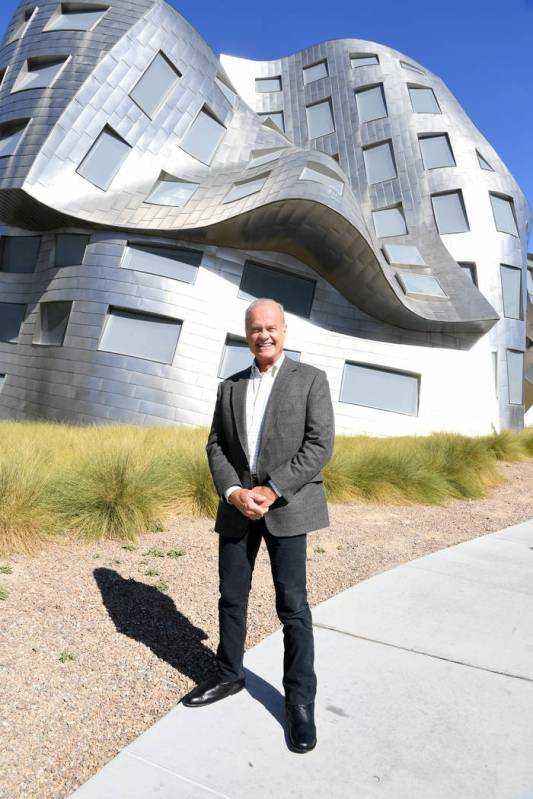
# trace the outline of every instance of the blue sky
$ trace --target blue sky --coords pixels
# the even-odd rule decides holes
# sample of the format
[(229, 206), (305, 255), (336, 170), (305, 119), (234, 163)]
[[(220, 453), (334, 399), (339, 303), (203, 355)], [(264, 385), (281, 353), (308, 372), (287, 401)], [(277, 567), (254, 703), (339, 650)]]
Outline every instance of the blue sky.
[[(498, 152), (518, 181), (533, 207), (533, 164), (531, 140), (533, 133), (533, 61), (531, 43), (533, 24), (533, 0), (384, 0), (365, 2), (334, 0), (266, 0), (260, 3), (247, 0), (170, 0), (172, 4), (188, 19), (214, 50), (255, 59), (270, 59), (288, 54), (325, 39), (349, 37), (373, 40), (395, 48), (418, 61), (440, 76), (454, 93), (470, 117)], [(17, 0), (1, 0), (0, 29), (4, 29), (18, 4)]]

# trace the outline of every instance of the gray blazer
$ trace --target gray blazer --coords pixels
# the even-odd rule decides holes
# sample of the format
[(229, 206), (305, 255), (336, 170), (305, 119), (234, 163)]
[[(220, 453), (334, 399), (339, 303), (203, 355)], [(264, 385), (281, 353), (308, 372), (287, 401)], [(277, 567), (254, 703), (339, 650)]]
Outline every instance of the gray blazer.
[[(272, 480), (282, 495), (270, 508), (264, 518), (268, 531), (275, 536), (294, 536), (327, 526), (329, 521), (321, 471), (331, 457), (334, 440), (334, 418), (329, 386), (324, 372), (310, 365), (297, 363), (286, 356), (275, 379), (265, 413), (262, 436), (256, 467), (259, 484)], [(251, 368), (247, 368), (223, 381), (219, 386), (212, 425), (206, 448), (211, 472), (220, 500), (215, 526), (216, 531), (226, 536), (238, 537), (246, 532), (249, 520), (224, 499), (224, 493), (232, 485), (252, 488), (247, 445), (246, 422), (246, 394)]]

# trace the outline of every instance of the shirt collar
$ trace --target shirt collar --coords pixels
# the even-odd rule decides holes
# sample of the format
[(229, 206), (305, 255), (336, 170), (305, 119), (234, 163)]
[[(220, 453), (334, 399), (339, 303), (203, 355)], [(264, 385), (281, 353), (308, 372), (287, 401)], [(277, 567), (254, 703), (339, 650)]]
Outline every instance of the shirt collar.
[[(275, 377), (285, 359), (285, 355), (283, 351), (278, 359), (272, 366), (267, 369), (267, 373), (273, 378)], [(261, 373), (256, 364), (254, 359), (251, 369), (251, 377), (253, 378), (261, 376)]]

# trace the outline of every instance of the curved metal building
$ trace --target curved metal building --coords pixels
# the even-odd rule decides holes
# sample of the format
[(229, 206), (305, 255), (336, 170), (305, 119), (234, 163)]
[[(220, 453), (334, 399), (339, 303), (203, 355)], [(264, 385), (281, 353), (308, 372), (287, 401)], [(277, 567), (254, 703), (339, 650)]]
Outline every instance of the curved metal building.
[(474, 434), (523, 426), (529, 205), (512, 176), (439, 77), (397, 51), (372, 42), (351, 39), (328, 41), (276, 61), (256, 62), (215, 54), (180, 14), (162, 0), (111, 0), (105, 3), (22, 0), (0, 49), (0, 417), (21, 419), (44, 418), (83, 423), (118, 421), (155, 424), (208, 424), (219, 380), (247, 363), (242, 326), (245, 305), (255, 296), (275, 296), (287, 308), (289, 352), (328, 372), (339, 433), (410, 434), (446, 429)]

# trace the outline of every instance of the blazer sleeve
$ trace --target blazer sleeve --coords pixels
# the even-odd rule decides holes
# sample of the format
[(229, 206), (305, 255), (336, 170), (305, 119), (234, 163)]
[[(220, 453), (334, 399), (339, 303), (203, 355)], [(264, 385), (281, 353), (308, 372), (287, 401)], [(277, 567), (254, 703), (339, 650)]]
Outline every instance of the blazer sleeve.
[(235, 469), (227, 457), (227, 444), (224, 432), (223, 417), (223, 399), (224, 383), (221, 383), (218, 388), (214, 413), (206, 447), (207, 456), (211, 473), (218, 495), (224, 499), (226, 490), (232, 486), (243, 486)]
[(334, 439), (334, 417), (330, 391), (325, 372), (319, 371), (312, 383), (307, 396), (305, 430), (301, 446), (291, 459), (269, 471), (268, 478), (273, 481), (284, 499), (289, 502), (297, 491), (317, 476), (330, 459), (333, 451)]

